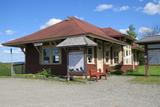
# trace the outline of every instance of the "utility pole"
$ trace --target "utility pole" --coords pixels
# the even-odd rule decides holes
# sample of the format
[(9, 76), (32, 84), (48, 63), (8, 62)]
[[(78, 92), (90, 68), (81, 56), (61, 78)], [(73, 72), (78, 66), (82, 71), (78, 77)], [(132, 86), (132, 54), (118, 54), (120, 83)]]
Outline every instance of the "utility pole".
[(143, 75), (148, 76), (148, 47), (149, 46), (145, 45), (145, 57), (144, 55), (145, 61), (145, 74)]
[(11, 76), (13, 76), (15, 74), (13, 68), (13, 61), (12, 57), (13, 51), (11, 47), (10, 52), (10, 56), (11, 68)]

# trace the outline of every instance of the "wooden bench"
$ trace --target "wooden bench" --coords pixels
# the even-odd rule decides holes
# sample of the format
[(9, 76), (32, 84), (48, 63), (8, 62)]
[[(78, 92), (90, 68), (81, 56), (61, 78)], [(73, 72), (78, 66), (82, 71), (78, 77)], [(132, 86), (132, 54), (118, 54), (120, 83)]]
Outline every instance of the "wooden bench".
[(99, 72), (100, 80), (102, 76), (104, 76), (106, 81), (107, 79), (107, 71), (102, 72), (101, 68), (100, 70), (99, 68)]
[(96, 77), (96, 82), (97, 82), (100, 76), (98, 71), (95, 69), (91, 69), (89, 70), (90, 76), (90, 80), (92, 77)]

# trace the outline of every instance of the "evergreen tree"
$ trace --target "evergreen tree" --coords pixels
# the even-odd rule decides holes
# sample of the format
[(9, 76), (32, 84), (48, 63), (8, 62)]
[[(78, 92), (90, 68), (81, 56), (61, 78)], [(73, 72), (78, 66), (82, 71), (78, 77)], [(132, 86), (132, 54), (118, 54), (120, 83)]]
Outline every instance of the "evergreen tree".
[(130, 25), (128, 30), (127, 31), (128, 36), (130, 36), (134, 38), (138, 37), (137, 36), (136, 32), (135, 31), (135, 27), (132, 25)]

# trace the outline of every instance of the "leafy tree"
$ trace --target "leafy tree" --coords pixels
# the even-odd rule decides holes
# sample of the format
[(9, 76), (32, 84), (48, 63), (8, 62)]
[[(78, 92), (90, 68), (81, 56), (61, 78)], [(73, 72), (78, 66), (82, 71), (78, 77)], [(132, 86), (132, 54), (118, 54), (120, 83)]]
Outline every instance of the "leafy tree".
[(139, 61), (139, 65), (144, 65), (144, 59), (145, 61), (144, 57), (144, 53), (142, 52), (140, 52), (138, 56), (139, 58), (138, 57)]
[(130, 37), (136, 38), (137, 36), (136, 32), (135, 31), (135, 27), (132, 25), (130, 25), (127, 31), (128, 36), (132, 36)]
[(142, 38), (144, 38), (150, 36), (156, 36), (160, 35), (160, 26), (157, 25), (153, 27), (152, 28), (150, 32), (146, 32), (142, 34)]

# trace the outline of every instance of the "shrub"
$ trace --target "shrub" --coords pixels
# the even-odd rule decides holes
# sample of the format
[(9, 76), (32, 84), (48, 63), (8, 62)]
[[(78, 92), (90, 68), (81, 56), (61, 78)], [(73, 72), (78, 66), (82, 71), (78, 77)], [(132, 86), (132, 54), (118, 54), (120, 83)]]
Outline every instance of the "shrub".
[(49, 70), (44, 69), (40, 72), (36, 74), (38, 75), (42, 75), (46, 77), (47, 78), (52, 76), (51, 71)]
[(111, 74), (120, 75), (123, 73), (121, 70), (114, 70), (116, 71), (112, 71)]

